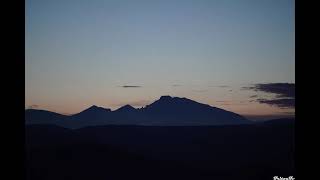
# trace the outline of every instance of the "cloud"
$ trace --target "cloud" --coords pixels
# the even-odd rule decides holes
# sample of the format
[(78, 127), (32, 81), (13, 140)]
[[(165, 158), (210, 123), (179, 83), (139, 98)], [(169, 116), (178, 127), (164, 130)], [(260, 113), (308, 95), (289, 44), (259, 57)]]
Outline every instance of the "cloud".
[(135, 85), (124, 85), (119, 87), (126, 88), (141, 88), (143, 86)]
[(259, 98), (258, 95), (253, 95), (249, 97), (252, 98), (258, 98), (257, 100), (255, 101), (263, 104), (267, 104), (272, 106), (276, 106), (282, 108), (295, 108), (295, 84), (291, 83), (269, 83), (265, 84), (256, 84), (250, 87), (244, 87), (241, 89), (246, 90), (252, 90), (258, 92), (262, 92), (272, 94), (276, 95), (274, 99)]
[(295, 106), (295, 99), (289, 98), (283, 98), (281, 99), (275, 99), (271, 100), (265, 99), (258, 99), (256, 100), (260, 103), (268, 104), (273, 106), (277, 106), (281, 108), (294, 108)]
[(255, 84), (254, 86), (250, 87), (243, 87), (243, 89), (253, 90), (256, 91), (260, 91), (268, 93), (276, 94), (278, 98), (295, 98), (295, 84), (289, 83), (269, 83), (267, 84)]
[(208, 87), (213, 87), (226, 88), (230, 88), (230, 86), (224, 85), (214, 86), (216, 85), (212, 85)]
[(247, 105), (249, 104), (247, 103), (251, 101), (236, 101), (224, 100), (219, 100), (215, 101), (217, 104), (222, 105)]
[(254, 95), (250, 96), (250, 98), (257, 98), (259, 96), (257, 95)]
[(172, 87), (179, 87), (183, 85), (177, 84), (173, 84)]
[(225, 88), (229, 88), (231, 86), (223, 85), (222, 86), (218, 86), (216, 87)]

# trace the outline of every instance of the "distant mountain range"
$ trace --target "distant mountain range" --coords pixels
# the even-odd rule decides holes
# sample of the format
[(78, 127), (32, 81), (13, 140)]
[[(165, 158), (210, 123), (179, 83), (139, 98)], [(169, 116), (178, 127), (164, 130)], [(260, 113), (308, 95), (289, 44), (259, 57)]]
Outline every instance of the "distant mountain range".
[(68, 128), (80, 128), (90, 126), (113, 125), (133, 125), (156, 126), (200, 126), (223, 125), (249, 124), (253, 122), (238, 114), (204, 104), (185, 98), (166, 96), (161, 96), (160, 99), (145, 107), (137, 109), (129, 105), (126, 105), (114, 111), (104, 108), (95, 106), (95, 105), (79, 113), (72, 115), (64, 115), (44, 110), (29, 109), (25, 110), (25, 120), (26, 124), (45, 124), (56, 125)]

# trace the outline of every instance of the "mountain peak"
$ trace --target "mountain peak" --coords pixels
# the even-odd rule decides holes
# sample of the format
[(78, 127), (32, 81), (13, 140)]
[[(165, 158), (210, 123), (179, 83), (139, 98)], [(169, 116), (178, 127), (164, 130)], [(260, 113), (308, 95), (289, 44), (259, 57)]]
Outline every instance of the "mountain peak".
[(163, 96), (162, 95), (158, 101), (163, 102), (191, 102), (191, 101), (196, 103), (195, 101), (182, 97), (174, 97), (167, 95)]
[(93, 105), (88, 108), (91, 109), (100, 108), (98, 106), (94, 105)]
[(136, 109), (134, 107), (128, 104), (124, 106), (123, 107), (123, 108)]
[(112, 111), (110, 109), (102, 108), (104, 107), (99, 107), (95, 105), (93, 105), (83, 111), (81, 112), (89, 112), (104, 111)]
[(125, 105), (116, 110), (117, 111), (128, 111), (137, 110), (135, 108), (128, 104), (126, 105)]
[(151, 104), (148, 105), (144, 108), (147, 109), (154, 109), (152, 108), (159, 109), (167, 109), (178, 108), (182, 108), (191, 104), (195, 105), (196, 104), (201, 104), (186, 98), (174, 97), (172, 97), (167, 95), (165, 96), (161, 96), (160, 99), (159, 99)]
[(159, 100), (170, 100), (174, 97), (172, 97), (168, 95), (163, 95), (165, 96), (161, 96)]

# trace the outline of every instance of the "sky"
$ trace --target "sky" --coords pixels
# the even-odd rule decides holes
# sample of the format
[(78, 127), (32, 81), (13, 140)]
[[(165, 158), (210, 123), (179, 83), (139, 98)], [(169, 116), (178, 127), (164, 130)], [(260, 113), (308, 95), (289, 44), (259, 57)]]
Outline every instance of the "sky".
[(66, 114), (72, 114), (81, 111), (94, 104), (106, 108), (116, 109), (125, 104), (130, 104), (136, 107), (142, 107), (158, 99), (163, 95), (183, 97), (245, 115), (267, 115), (294, 114), (294, 106), (287, 107), (261, 100), (261, 98), (279, 98), (279, 92), (271, 92), (259, 87), (262, 83), (272, 86), (276, 83), (295, 84), (295, 47), (294, 0), (126, 0), (26, 0), (25, 55), (26, 72), (25, 103), (26, 108), (39, 108)]

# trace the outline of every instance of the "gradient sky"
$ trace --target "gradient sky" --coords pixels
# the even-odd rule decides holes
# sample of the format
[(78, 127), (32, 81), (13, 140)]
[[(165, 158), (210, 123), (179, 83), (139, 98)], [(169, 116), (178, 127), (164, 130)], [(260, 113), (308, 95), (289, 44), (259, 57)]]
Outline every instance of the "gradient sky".
[(26, 108), (31, 106), (67, 114), (78, 112), (93, 104), (108, 108), (115, 109), (125, 104), (141, 107), (157, 99), (162, 95), (184, 97), (246, 115), (270, 115), (293, 112), (293, 109), (281, 109), (277, 107), (250, 101), (249, 97), (258, 93), (241, 89), (244, 87), (259, 83), (295, 83), (295, 57), (294, 0), (286, 0), (99, 0), (26, 0), (26, 7)]

